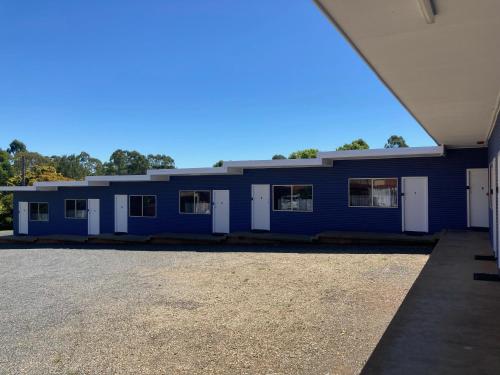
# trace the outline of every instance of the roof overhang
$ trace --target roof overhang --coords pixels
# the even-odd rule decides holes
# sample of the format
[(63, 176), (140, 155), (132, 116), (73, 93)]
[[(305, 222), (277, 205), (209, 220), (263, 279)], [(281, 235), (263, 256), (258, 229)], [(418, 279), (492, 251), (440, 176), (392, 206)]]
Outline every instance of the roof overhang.
[(469, 147), (487, 141), (498, 115), (500, 103), (500, 1), (440, 0), (379, 0), (375, 1), (329, 0), (313, 0), (321, 9), (384, 83), (437, 143), (455, 147)]

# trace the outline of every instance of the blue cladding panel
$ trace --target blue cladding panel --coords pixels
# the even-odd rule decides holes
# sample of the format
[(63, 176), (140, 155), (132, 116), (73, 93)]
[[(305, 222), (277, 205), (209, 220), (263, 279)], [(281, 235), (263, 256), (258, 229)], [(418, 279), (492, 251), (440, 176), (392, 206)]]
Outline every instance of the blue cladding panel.
[[(347, 161), (336, 162), (333, 167), (314, 168), (246, 170), (244, 175), (222, 176), (174, 177), (168, 182), (128, 183), (114, 183), (109, 187), (63, 188), (56, 192), (21, 192), (14, 195), (16, 207), (18, 201), (47, 201), (50, 205), (50, 223), (30, 222), (30, 234), (67, 233), (86, 234), (87, 226), (86, 220), (74, 220), (64, 219), (64, 198), (99, 198), (101, 202), (101, 232), (108, 233), (114, 231), (114, 194), (157, 194), (157, 218), (129, 218), (129, 233), (140, 234), (167, 232), (185, 232), (210, 233), (212, 228), (212, 215), (188, 215), (179, 213), (178, 190), (209, 189), (230, 189), (231, 231), (249, 231), (251, 227), (251, 184), (314, 184), (314, 212), (271, 212), (271, 231), (283, 233), (316, 233), (327, 230), (397, 232), (401, 231), (401, 206), (393, 209), (381, 208), (348, 208), (348, 177), (384, 177), (429, 176), (429, 230), (435, 232), (444, 229), (466, 229), (466, 168), (487, 167), (487, 149), (464, 149), (460, 150), (448, 150), (446, 157)], [(17, 224), (17, 211), (14, 219)]]

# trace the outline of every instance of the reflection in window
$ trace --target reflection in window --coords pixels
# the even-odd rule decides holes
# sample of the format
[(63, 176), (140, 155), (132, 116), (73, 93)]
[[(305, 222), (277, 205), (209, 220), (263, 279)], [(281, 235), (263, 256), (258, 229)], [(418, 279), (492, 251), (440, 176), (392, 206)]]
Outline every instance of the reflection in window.
[(72, 219), (87, 219), (87, 199), (66, 199), (65, 202), (65, 218)]
[(308, 212), (313, 211), (313, 198), (312, 185), (273, 185), (273, 209), (276, 211), (304, 211)]
[(397, 178), (377, 179), (370, 178), (368, 179), (349, 179), (349, 205), (352, 207), (384, 207), (391, 208), (398, 207), (398, 183)]
[(31, 221), (48, 221), (49, 219), (49, 210), (48, 203), (40, 203), (36, 202), (34, 203), (30, 203), (29, 208), (29, 216)]
[(131, 195), (129, 198), (129, 216), (134, 217), (156, 217), (156, 196), (152, 195)]
[(372, 206), (372, 197), (371, 193), (372, 189), (372, 179), (353, 179), (349, 181), (349, 202), (350, 206)]
[(373, 207), (397, 207), (398, 203), (397, 193), (398, 193), (397, 179), (373, 179)]
[(180, 191), (179, 198), (179, 207), (180, 213), (191, 214), (211, 214), (211, 195), (210, 191)]

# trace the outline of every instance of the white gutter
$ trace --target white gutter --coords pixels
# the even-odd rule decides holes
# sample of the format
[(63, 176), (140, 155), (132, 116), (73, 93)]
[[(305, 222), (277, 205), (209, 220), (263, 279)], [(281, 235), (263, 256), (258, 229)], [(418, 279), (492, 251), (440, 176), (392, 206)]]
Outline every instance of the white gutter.
[(5, 192), (24, 191), (36, 191), (36, 188), (33, 186), (0, 186), (0, 192)]
[(223, 163), (225, 164), (221, 167), (194, 168), (172, 169), (155, 169), (147, 170), (147, 174), (150, 176), (192, 176), (215, 175), (238, 175), (244, 172), (239, 168), (234, 168), (226, 166), (226, 162)]
[(407, 158), (424, 157), (439, 157), (444, 155), (444, 146), (434, 146), (430, 147), (415, 147), (399, 148), (379, 149), (357, 150), (336, 151), (322, 152), (318, 152), (318, 157), (325, 159), (336, 160), (352, 160), (375, 159)]
[(236, 167), (246, 169), (275, 168), (285, 168), (316, 167), (320, 167), (331, 166), (330, 162), (321, 158), (320, 156), (316, 158), (304, 159), (288, 159), (266, 160), (233, 161), (224, 161), (223, 166), (232, 167)]

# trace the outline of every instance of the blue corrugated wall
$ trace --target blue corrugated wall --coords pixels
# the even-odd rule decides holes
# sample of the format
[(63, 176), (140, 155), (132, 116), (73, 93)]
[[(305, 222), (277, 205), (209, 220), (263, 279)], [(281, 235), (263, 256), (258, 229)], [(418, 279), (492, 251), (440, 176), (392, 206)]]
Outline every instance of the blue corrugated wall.
[[(113, 183), (108, 187), (62, 188), (54, 192), (19, 192), (14, 194), (14, 203), (16, 208), (18, 201), (49, 202), (49, 222), (29, 222), (29, 232), (34, 235), (47, 234), (87, 234), (87, 220), (64, 219), (64, 199), (100, 198), (101, 224), (101, 233), (110, 233), (114, 231), (114, 194), (157, 194), (157, 218), (129, 218), (129, 234), (148, 234), (166, 232), (210, 233), (212, 229), (212, 215), (187, 215), (179, 214), (178, 190), (209, 189), (230, 189), (230, 199), (231, 231), (249, 231), (251, 227), (251, 184), (314, 184), (314, 212), (271, 212), (271, 231), (279, 233), (299, 233), (312, 234), (327, 230), (387, 232), (401, 232), (401, 204), (396, 208), (348, 208), (348, 177), (382, 177), (429, 176), (429, 231), (434, 232), (444, 229), (466, 229), (466, 168), (487, 168), (487, 148), (477, 149), (448, 149), (445, 157), (345, 161), (334, 162), (333, 167), (315, 168), (245, 170), (244, 175), (217, 176), (173, 177), (167, 182)], [(17, 231), (17, 208), (13, 220)]]

